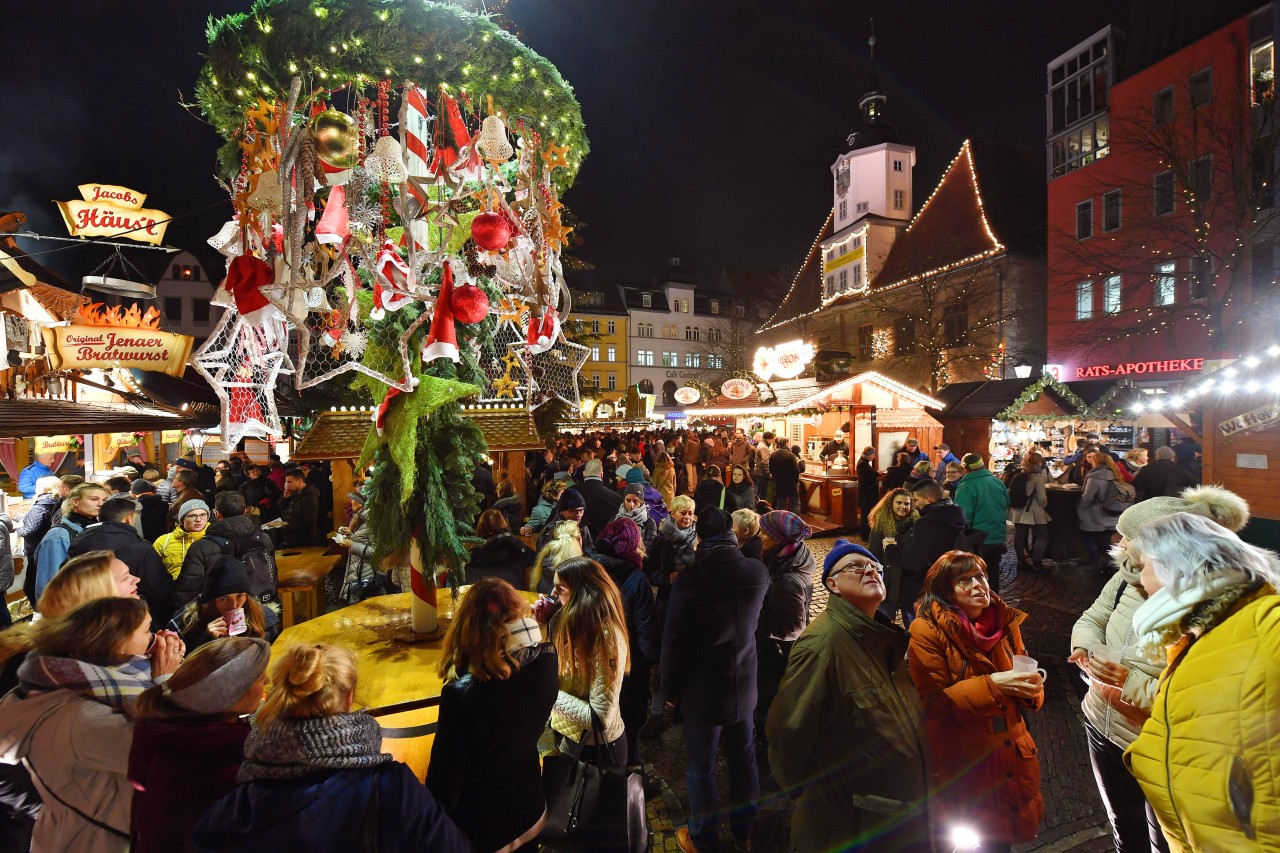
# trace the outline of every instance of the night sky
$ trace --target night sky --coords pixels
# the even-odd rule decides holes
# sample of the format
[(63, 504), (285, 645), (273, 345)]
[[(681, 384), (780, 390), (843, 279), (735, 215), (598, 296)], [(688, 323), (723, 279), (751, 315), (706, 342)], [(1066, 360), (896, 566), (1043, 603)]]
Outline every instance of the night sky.
[[(565, 201), (588, 226), (579, 252), (607, 279), (649, 280), (664, 268), (675, 237), (686, 268), (708, 282), (723, 265), (794, 267), (804, 255), (831, 204), (830, 163), (845, 149), (868, 78), (868, 17), (875, 15), (875, 65), (889, 100), (886, 116), (917, 150), (916, 203), (925, 199), (965, 137), (1043, 147), (1045, 64), (1109, 22), (1122, 23), (1129, 3), (1104, 0), (1063, 2), (916, 0), (891, 4), (826, 0), (728, 3), (721, 0), (512, 0), (507, 11), (523, 30), (526, 43), (557, 65), (578, 94), (593, 150)], [(125, 185), (148, 194), (147, 205), (184, 218), (170, 225), (166, 242), (179, 247), (198, 246), (228, 218), (231, 205), (212, 178), (219, 137), (180, 101), (193, 101), (193, 84), (205, 46), (205, 18), (249, 8), (248, 0), (78, 0), (51, 5), (21, 4), (7, 15), (0, 39), (6, 69), (0, 73), (0, 98), (6, 117), (0, 149), (0, 210), (25, 210), (36, 232), (66, 236), (52, 199), (77, 198), (76, 185), (92, 181)], [(40, 257), (73, 282), (96, 266), (103, 250), (75, 248)], [(45, 252), (63, 244), (21, 242), (29, 252)]]

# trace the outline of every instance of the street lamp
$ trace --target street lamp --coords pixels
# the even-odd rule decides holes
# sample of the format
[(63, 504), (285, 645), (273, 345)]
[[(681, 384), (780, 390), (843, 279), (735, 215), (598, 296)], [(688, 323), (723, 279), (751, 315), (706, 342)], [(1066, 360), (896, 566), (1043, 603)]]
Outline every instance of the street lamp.
[(209, 436), (198, 430), (188, 430), (187, 435), (188, 439), (196, 455), (196, 459), (197, 465), (202, 465), (202, 455), (203, 449), (208, 440)]

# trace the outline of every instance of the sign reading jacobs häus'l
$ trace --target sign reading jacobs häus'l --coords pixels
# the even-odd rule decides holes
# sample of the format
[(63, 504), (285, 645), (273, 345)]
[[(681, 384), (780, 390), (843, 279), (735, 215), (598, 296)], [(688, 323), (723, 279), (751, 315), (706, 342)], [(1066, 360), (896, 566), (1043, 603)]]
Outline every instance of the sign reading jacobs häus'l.
[(119, 237), (155, 245), (161, 245), (170, 216), (162, 211), (143, 207), (146, 195), (125, 187), (104, 184), (91, 183), (78, 186), (83, 200), (56, 201), (71, 236), (87, 237)]

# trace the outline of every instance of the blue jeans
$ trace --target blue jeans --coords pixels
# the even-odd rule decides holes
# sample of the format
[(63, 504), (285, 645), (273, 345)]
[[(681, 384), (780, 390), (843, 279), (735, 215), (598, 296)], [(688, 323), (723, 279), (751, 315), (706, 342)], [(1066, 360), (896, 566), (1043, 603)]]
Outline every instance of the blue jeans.
[(729, 773), (731, 802), (729, 816), (730, 829), (736, 841), (745, 842), (749, 839), (759, 808), (760, 785), (754, 746), (753, 723), (751, 718), (723, 726), (705, 724), (686, 717), (684, 721), (690, 813), (689, 828), (695, 844), (700, 850), (713, 851), (718, 849), (718, 795), (715, 765), (717, 745), (723, 735), (725, 755)]

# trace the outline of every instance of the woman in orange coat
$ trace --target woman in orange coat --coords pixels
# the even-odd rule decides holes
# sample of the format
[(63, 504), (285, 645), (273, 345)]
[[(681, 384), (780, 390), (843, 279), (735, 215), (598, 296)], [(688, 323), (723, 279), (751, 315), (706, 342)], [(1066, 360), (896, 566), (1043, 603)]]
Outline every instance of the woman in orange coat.
[(1027, 617), (990, 592), (982, 558), (962, 551), (948, 551), (929, 569), (913, 623), (908, 653), (910, 674), (926, 709), (935, 778), (936, 823), (945, 833), (964, 825), (979, 833), (985, 851), (1009, 850), (1012, 844), (1034, 839), (1043, 813), (1037, 748), (1022, 718), (1025, 710), (1038, 710), (1044, 702), (1043, 679), (1038, 672), (1013, 672), (1013, 656), (1027, 654), (1018, 627)]

